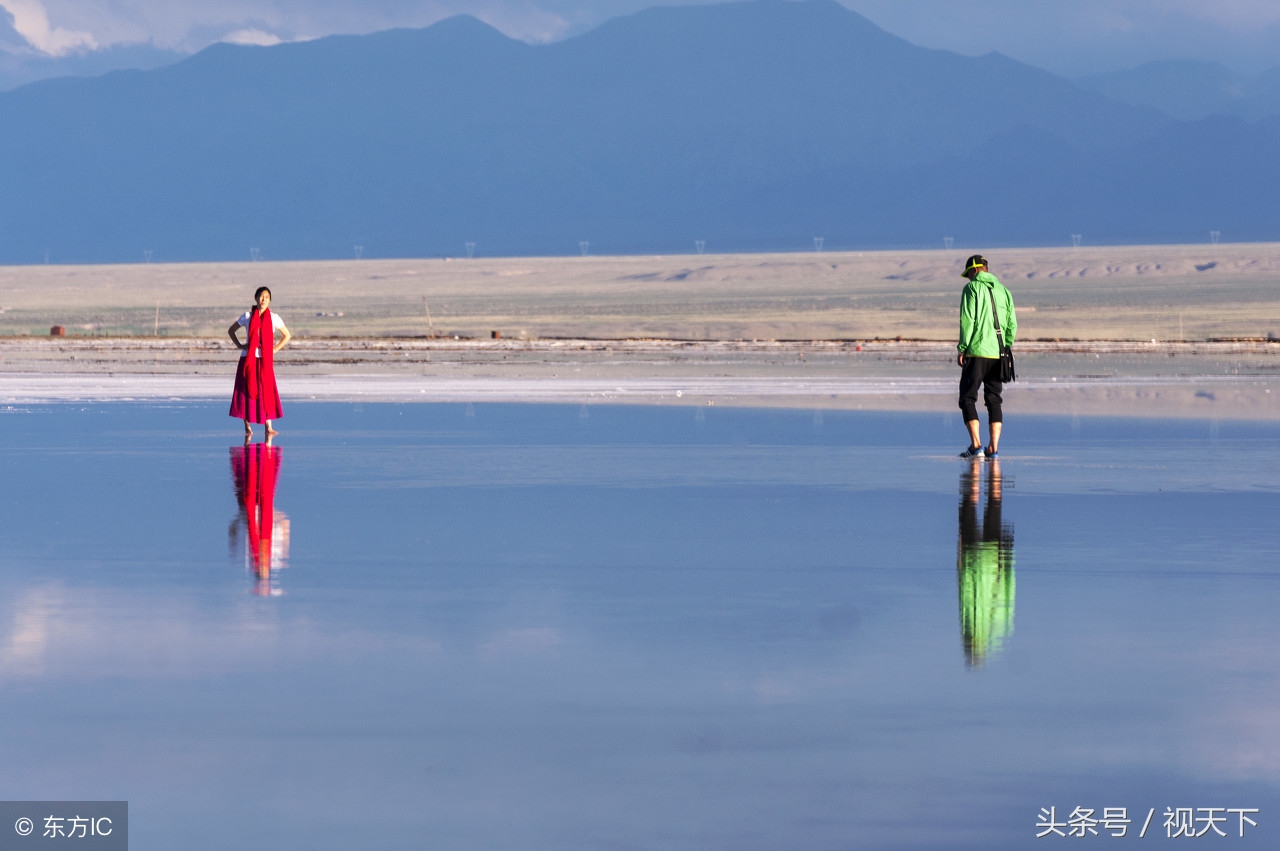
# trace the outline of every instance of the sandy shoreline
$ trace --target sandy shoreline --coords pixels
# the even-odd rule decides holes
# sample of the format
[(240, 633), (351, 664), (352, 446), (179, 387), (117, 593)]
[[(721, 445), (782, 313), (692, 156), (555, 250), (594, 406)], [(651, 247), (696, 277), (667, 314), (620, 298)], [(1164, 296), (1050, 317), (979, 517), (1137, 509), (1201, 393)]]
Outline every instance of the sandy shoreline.
[[(281, 354), (277, 368), (285, 401), (500, 402), (753, 406), (831, 409), (954, 411), (957, 376), (950, 344), (938, 341), (870, 342), (687, 342), (660, 340), (384, 340), (300, 340)], [(1263, 342), (1209, 343), (1070, 343), (1028, 343), (1019, 347), (1020, 381), (1006, 389), (1008, 409), (1022, 413), (1280, 420), (1280, 345)], [(0, 340), (0, 403), (8, 405), (101, 401), (217, 400), (227, 398), (237, 353), (229, 344), (205, 339), (67, 339), (9, 338)]]
[(493, 332), (512, 339), (822, 340), (827, 339), (950, 339), (955, 335), (964, 258), (976, 250), (988, 255), (993, 271), (1012, 289), (1019, 310), (1018, 340), (1207, 340), (1280, 334), (1280, 244), (1218, 245), (936, 250), (680, 256), (488, 258), (452, 261), (426, 258), (390, 260), (0, 267), (0, 337), (46, 335), (55, 324), (72, 336), (224, 339), (228, 323), (249, 307), (255, 287), (266, 284), (274, 291), (273, 305), (300, 339), (456, 336), (488, 340)]

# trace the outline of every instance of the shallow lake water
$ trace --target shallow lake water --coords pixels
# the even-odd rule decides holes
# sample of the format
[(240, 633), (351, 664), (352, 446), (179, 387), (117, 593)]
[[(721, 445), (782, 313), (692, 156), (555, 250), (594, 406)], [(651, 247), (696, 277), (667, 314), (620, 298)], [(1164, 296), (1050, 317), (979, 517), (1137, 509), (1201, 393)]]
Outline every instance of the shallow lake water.
[(1089, 844), (1171, 843), (1179, 821), (1214, 847), (1277, 847), (1280, 825), (1280, 428), (1274, 424), (1011, 417), (1000, 462), (963, 463), (958, 415), (634, 407), (292, 404), (273, 446), (242, 447), (223, 404), (118, 404), (10, 408), (0, 416), (0, 799), (129, 800), (132, 849), (643, 849), (1025, 848), (1077, 842), (1044, 829), (1084, 830)]

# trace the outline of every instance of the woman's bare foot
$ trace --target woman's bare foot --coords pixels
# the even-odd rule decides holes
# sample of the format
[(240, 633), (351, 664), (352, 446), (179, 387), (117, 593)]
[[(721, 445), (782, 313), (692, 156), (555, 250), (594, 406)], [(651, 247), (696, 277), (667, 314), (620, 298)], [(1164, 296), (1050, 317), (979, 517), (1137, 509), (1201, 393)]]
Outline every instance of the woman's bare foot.
[(278, 434), (278, 431), (272, 427), (270, 421), (265, 422), (265, 431), (266, 435), (271, 436)]
[(244, 431), (246, 440), (251, 439), (253, 434), (252, 428), (249, 422), (246, 420), (244, 423)]

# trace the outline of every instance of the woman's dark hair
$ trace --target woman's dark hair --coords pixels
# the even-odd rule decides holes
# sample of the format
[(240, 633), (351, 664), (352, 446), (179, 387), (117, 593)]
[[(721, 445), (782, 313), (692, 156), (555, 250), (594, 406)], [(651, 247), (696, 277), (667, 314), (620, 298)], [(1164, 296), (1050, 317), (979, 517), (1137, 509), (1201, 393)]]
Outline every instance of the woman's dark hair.
[(255, 308), (262, 293), (265, 292), (271, 294), (269, 287), (265, 286), (261, 286), (255, 291), (254, 300)]

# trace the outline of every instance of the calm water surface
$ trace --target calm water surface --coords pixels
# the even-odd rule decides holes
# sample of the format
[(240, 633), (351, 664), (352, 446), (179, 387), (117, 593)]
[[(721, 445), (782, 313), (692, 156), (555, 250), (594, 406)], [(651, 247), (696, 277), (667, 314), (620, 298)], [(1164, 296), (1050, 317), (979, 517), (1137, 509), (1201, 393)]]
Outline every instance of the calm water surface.
[(1079, 838), (1036, 837), (1049, 807), (1064, 824), (1075, 808), (1128, 808), (1128, 837), (1087, 836), (1090, 845), (1166, 844), (1165, 808), (1190, 808), (1196, 833), (1208, 808), (1257, 808), (1242, 840), (1234, 813), (1200, 841), (1215, 847), (1276, 847), (1280, 839), (1280, 428), (1269, 424), (1012, 418), (1003, 461), (973, 465), (952, 457), (963, 442), (958, 416), (633, 407), (293, 405), (274, 446), (241, 447), (223, 405), (116, 405), (15, 408), (0, 413), (0, 688), (0, 799), (128, 799), (133, 849), (746, 849), (1075, 847)]

